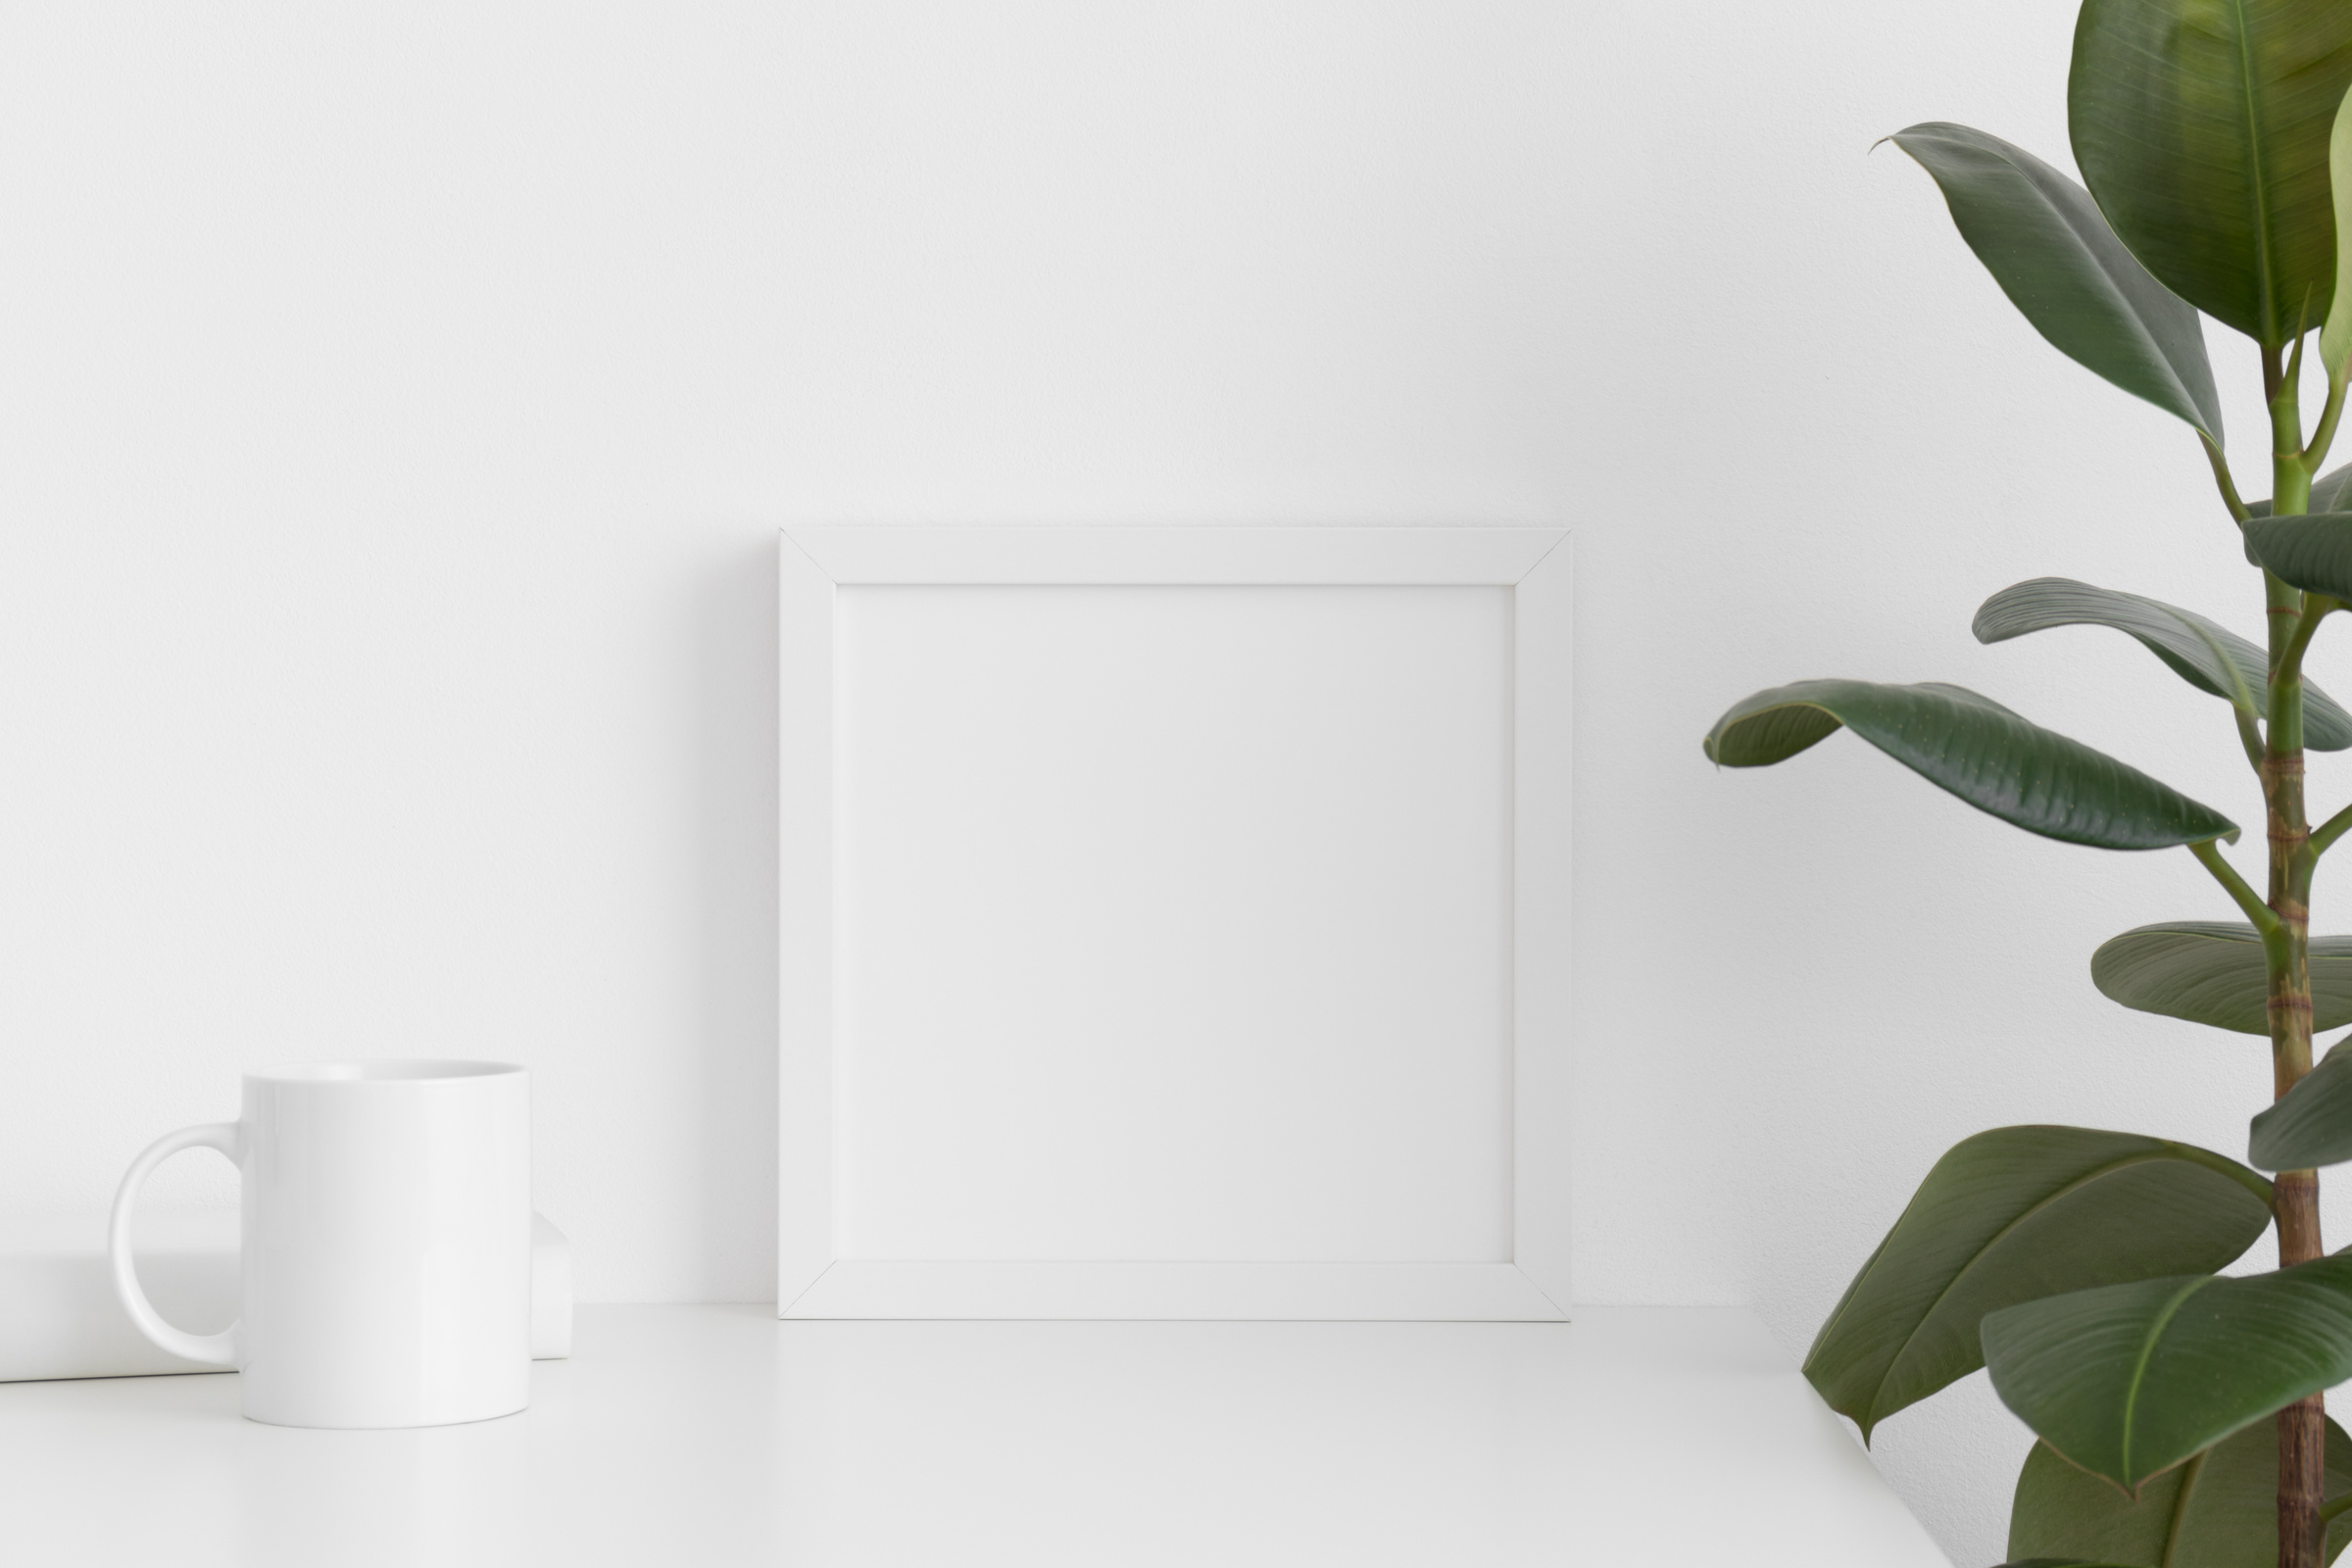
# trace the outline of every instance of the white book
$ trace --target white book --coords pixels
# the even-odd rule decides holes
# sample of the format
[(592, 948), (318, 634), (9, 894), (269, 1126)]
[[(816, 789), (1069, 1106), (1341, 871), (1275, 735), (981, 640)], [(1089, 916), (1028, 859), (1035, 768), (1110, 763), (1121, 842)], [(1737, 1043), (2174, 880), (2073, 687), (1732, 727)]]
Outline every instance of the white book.
[[(106, 1214), (0, 1216), (0, 1381), (126, 1376), (220, 1371), (163, 1351), (135, 1330), (115, 1295), (108, 1256)], [(141, 1209), (134, 1219), (134, 1255), (139, 1278), (155, 1307), (167, 1320), (192, 1333), (217, 1333), (236, 1317), (239, 1298), (238, 1215), (230, 1210)], [(543, 1216), (534, 1216), (532, 1352), (535, 1359), (566, 1358), (570, 1348), (572, 1293), (568, 1239)]]

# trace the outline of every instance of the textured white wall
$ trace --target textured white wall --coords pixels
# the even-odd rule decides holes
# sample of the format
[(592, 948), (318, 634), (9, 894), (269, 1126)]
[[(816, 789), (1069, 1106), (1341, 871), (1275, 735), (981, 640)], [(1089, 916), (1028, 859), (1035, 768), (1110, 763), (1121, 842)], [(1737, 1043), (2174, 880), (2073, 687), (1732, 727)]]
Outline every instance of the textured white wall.
[[(404, 4), (26, 7), (0, 17), (0, 1206), (93, 1204), (155, 1131), (230, 1111), (238, 1066), (297, 1054), (429, 1051), (524, 1056), (539, 1068), (542, 1204), (575, 1235), (588, 1298), (760, 1298), (771, 1270), (772, 528), (786, 520), (1564, 520), (1579, 531), (1581, 1052), (1579, 1280), (1596, 1301), (1752, 1301), (1794, 1352), (1936, 1152), (1980, 1126), (2042, 1118), (2161, 1131), (2235, 1150), (2267, 1080), (2261, 1047), (2116, 1011), (2087, 986), (2088, 951), (2132, 923), (2228, 912), (2185, 855), (2128, 858), (2032, 841), (1955, 806), (1850, 740), (1771, 772), (1716, 775), (1697, 745), (1718, 710), (1754, 687), (1818, 674), (1962, 680), (2232, 808), (2251, 809), (2222, 712), (2121, 640), (2082, 630), (1982, 651), (1965, 627), (1985, 593), (2052, 571), (2196, 603), (2252, 634), (2258, 608), (2186, 434), (2046, 351), (1977, 270), (1923, 173), (1872, 139), (1927, 117), (1967, 120), (2062, 160), (2066, 4), (1626, 7), (1528, 3)], [(1961, 1562), (1995, 1561), (2021, 1437), (1978, 1381), (1884, 1429), (1881, 1461)], [(2242, 468), (2260, 472), (2250, 357), (2216, 340)], [(182, 1201), (220, 1201), (223, 1183), (191, 1163), (169, 1179)], [(2352, 689), (2339, 639), (2316, 669)]]

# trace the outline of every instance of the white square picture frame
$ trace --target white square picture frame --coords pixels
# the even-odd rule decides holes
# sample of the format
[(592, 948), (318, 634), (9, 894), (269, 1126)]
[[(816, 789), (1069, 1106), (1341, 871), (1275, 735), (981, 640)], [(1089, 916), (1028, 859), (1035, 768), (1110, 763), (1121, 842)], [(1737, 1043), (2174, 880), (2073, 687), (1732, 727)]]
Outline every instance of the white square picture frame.
[[(1566, 530), (1529, 527), (970, 526), (795, 526), (782, 530), (779, 557), (779, 1316), (787, 1318), (1099, 1318), (1558, 1321), (1570, 1300), (1572, 569)], [(1508, 994), (1498, 1012), (1507, 1038), (1507, 1257), (1434, 1261), (1189, 1257), (867, 1257), (841, 1244), (839, 1068), (844, 1010), (841, 942), (844, 803), (839, 753), (846, 691), (840, 664), (842, 589), (905, 587), (1485, 587), (1506, 591), (1507, 913), (1497, 919)]]

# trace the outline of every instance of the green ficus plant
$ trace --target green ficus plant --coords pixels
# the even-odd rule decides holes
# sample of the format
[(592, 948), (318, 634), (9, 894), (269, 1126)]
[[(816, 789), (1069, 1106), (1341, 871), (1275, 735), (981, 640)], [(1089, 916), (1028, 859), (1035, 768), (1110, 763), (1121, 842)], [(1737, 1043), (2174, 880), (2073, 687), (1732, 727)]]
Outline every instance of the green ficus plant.
[[(2093, 984), (2122, 1005), (2270, 1039), (2273, 1104), (2253, 1118), (2245, 1160), (2157, 1137), (2059, 1126), (1998, 1128), (1967, 1139), (1940, 1158), (1821, 1328), (1804, 1367), (1811, 1382), (1863, 1431), (1984, 1365), (1999, 1397), (2038, 1435), (2017, 1484), (2007, 1552), (2014, 1562), (2191, 1568), (2317, 1568), (2352, 1539), (2352, 1438), (2324, 1414), (2323, 1391), (2352, 1378), (2352, 1252), (2325, 1254), (2318, 1217), (2318, 1167), (2352, 1159), (2352, 1036), (2313, 1065), (2313, 1030), (2352, 1024), (2352, 937), (2310, 937), (2309, 895), (2320, 859), (2352, 825), (2352, 806), (2313, 825), (2305, 803), (2304, 751), (2352, 748), (2352, 715), (2304, 682), (2305, 655), (2329, 616), (2352, 602), (2352, 466), (2324, 474), (2352, 358), (2352, 0), (2086, 0), (2077, 24), (2069, 81), (2069, 135), (2083, 184), (2003, 140), (1954, 123), (1921, 123), (1890, 138), (1937, 182), (1963, 238), (2029, 321), (2059, 351), (2193, 430), (2262, 594), (2267, 636), (2257, 645), (2196, 612), (2111, 588), (2042, 577), (1995, 593), (1973, 624), (1986, 644), (2064, 624), (2104, 626), (2133, 637), (2175, 674), (2226, 704), (2263, 804), (2260, 888), (2223, 851), (2240, 837), (2231, 819), (2128, 765), (1959, 686), (1811, 679), (1758, 693), (1725, 712), (1704, 745), (1722, 766), (1777, 764), (1845, 727), (1973, 807), (2045, 838), (2123, 852), (2186, 848), (2242, 917), (2166, 921), (2116, 935), (2092, 956)], [(2272, 453), (2270, 501), (2244, 503), (2228, 463), (2199, 313), (2251, 337), (2260, 352)], [(2221, 1277), (2269, 1228), (2277, 1232), (2277, 1271)], [(2326, 375), (2326, 401), (2309, 420), (2298, 400), (2307, 347)]]

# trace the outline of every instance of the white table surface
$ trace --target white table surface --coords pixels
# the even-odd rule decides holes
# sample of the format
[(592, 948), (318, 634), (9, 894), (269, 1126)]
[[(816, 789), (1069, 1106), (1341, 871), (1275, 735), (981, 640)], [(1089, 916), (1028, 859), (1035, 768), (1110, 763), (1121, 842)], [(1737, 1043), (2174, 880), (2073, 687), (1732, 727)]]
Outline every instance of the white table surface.
[(30, 1565), (220, 1564), (349, 1568), (542, 1564), (1073, 1565), (1174, 1564), (1801, 1564), (1808, 1568), (1944, 1568), (1944, 1560), (1751, 1314), (1735, 1309), (1585, 1308), (1568, 1324), (777, 1322), (763, 1306), (604, 1306), (579, 1309), (571, 1360), (537, 1363), (528, 1412), (472, 1426), (391, 1432), (273, 1429), (240, 1419), (233, 1374), (0, 1385), (0, 1562)]

